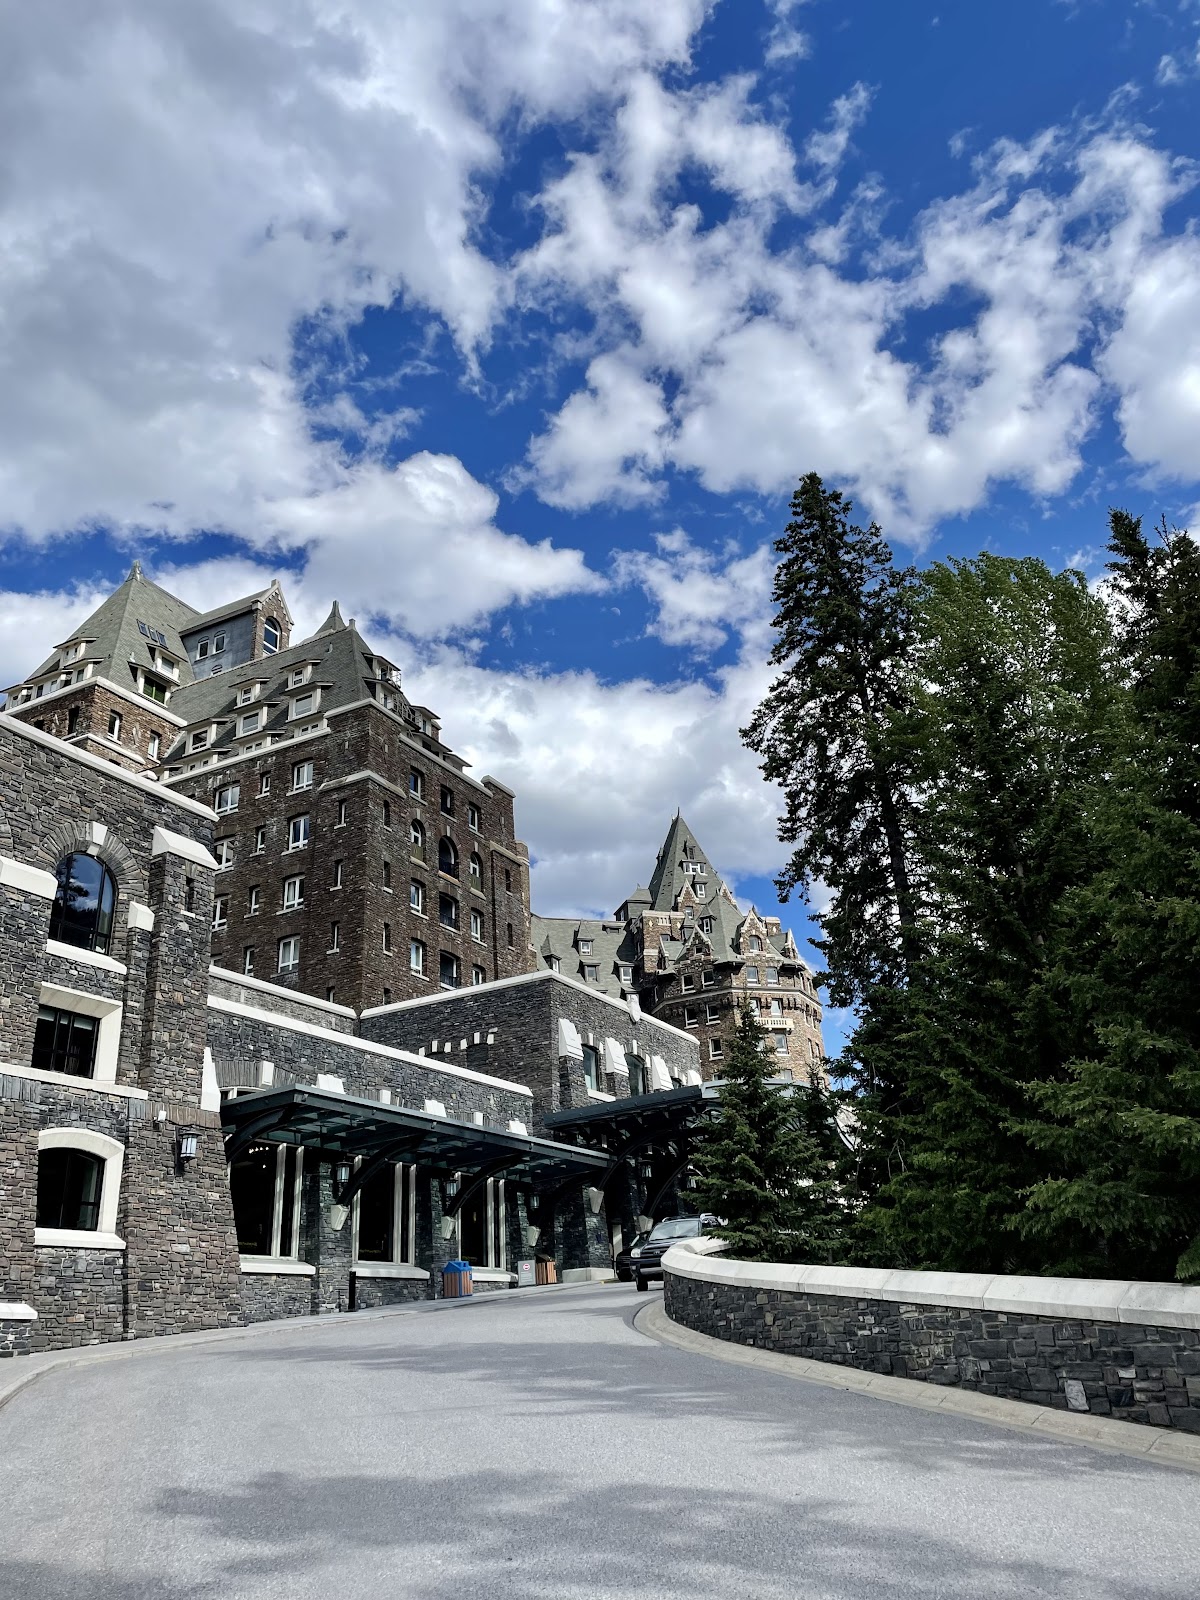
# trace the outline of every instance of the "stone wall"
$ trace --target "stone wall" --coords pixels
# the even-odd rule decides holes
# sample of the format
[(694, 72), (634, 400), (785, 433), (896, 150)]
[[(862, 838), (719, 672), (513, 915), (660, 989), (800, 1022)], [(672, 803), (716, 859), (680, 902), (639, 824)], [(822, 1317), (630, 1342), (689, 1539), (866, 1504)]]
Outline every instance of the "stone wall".
[(241, 1280), (241, 1289), (244, 1317), (247, 1324), (309, 1315), (313, 1313), (312, 1296), (312, 1278), (304, 1275), (244, 1273)]
[(1200, 1433), (1200, 1291), (1173, 1285), (1081, 1282), (1076, 1280), (979, 1278), (972, 1275), (868, 1272), (851, 1269), (791, 1268), (708, 1260), (676, 1248), (665, 1260), (665, 1309), (674, 1321), (710, 1336), (775, 1352), (1057, 1408)]
[(331, 1031), (352, 1035), (357, 1032), (357, 1016), (351, 1008), (322, 1001), (314, 996), (247, 977), (215, 967), (210, 969), (208, 990), (209, 994), (255, 1008), (268, 1010), (282, 1017), (304, 1022)]

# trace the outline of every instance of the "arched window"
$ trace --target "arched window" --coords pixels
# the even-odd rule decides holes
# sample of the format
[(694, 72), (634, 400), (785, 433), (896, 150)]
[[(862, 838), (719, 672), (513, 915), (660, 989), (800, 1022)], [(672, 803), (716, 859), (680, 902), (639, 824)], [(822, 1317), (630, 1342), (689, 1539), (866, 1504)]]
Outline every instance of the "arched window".
[(56, 1148), (40, 1151), (38, 1164), (36, 1227), (98, 1232), (105, 1162), (99, 1156), (75, 1148)]
[(410, 828), (410, 838), (412, 849), (412, 854), (419, 859), (425, 861), (425, 829), (419, 820), (413, 819)]
[(58, 887), (52, 907), (49, 932), (51, 938), (79, 947), (105, 953), (109, 950), (117, 892), (116, 882), (106, 867), (98, 859), (83, 853), (74, 853), (62, 859), (56, 870)]
[(458, 853), (453, 841), (446, 837), (439, 839), (438, 852), (438, 868), (440, 872), (454, 877), (458, 877)]
[(471, 888), (482, 889), (482, 860), (478, 852), (472, 852), (469, 861), (469, 875)]
[(263, 638), (263, 646), (264, 654), (270, 655), (276, 653), (279, 649), (282, 635), (279, 622), (272, 617), (268, 617), (264, 623)]

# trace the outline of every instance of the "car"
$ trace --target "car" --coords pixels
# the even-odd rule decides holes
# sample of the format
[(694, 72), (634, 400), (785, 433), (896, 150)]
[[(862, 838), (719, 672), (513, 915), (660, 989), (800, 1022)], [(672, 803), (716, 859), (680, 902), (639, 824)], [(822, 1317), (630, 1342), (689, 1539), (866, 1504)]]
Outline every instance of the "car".
[(633, 1280), (633, 1252), (647, 1242), (650, 1236), (650, 1230), (645, 1230), (637, 1233), (629, 1245), (621, 1250), (614, 1258), (614, 1267), (618, 1281), (629, 1282)]
[(718, 1218), (708, 1213), (697, 1216), (688, 1216), (665, 1219), (656, 1224), (643, 1244), (635, 1244), (630, 1253), (636, 1287), (640, 1292), (646, 1292), (650, 1281), (663, 1279), (662, 1259), (668, 1249), (683, 1240), (701, 1237), (707, 1229), (717, 1224)]

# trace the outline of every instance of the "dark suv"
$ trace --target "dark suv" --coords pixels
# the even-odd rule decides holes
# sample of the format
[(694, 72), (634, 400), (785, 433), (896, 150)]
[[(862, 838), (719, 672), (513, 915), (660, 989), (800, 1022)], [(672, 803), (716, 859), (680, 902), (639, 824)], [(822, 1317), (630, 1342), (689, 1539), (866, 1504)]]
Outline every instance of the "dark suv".
[(650, 1280), (661, 1280), (663, 1276), (662, 1259), (668, 1249), (683, 1240), (701, 1237), (708, 1228), (716, 1224), (717, 1218), (709, 1213), (698, 1216), (669, 1218), (656, 1224), (644, 1243), (635, 1246), (630, 1252), (633, 1271), (638, 1291), (646, 1291)]

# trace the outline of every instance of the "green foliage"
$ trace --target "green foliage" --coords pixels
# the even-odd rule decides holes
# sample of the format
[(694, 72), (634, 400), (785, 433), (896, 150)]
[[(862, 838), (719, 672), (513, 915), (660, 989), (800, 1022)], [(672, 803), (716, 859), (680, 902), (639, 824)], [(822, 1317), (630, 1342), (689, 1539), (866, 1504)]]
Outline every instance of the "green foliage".
[(729, 1254), (737, 1259), (826, 1261), (840, 1248), (843, 1218), (832, 1164), (836, 1139), (830, 1103), (819, 1084), (787, 1094), (771, 1081), (776, 1066), (773, 1051), (764, 1047), (766, 1035), (753, 1012), (745, 1007), (727, 1059), (719, 1113), (699, 1143), (693, 1163), (698, 1176), (697, 1204), (723, 1220), (713, 1232), (728, 1242)]

